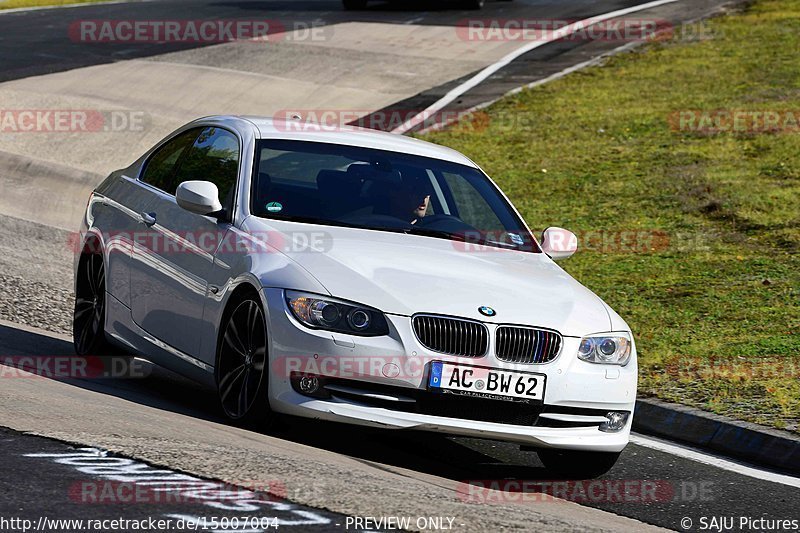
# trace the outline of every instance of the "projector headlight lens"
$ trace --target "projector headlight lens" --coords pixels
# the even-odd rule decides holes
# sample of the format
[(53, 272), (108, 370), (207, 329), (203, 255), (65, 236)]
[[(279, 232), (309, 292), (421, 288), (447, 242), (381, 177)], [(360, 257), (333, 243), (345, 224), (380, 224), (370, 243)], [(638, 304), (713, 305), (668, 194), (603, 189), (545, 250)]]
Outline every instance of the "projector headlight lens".
[(341, 316), (336, 305), (322, 300), (315, 300), (310, 307), (311, 316), (314, 323), (321, 326), (327, 326), (335, 324)]
[(371, 320), (369, 312), (363, 309), (359, 308), (351, 311), (348, 315), (348, 322), (350, 326), (359, 331), (361, 331), (369, 327)]
[(610, 333), (606, 334), (598, 334), (585, 337), (581, 341), (578, 351), (578, 355), (579, 359), (592, 363), (609, 364), (624, 366), (629, 362), (631, 354), (631, 346), (632, 344), (630, 334), (626, 333)]

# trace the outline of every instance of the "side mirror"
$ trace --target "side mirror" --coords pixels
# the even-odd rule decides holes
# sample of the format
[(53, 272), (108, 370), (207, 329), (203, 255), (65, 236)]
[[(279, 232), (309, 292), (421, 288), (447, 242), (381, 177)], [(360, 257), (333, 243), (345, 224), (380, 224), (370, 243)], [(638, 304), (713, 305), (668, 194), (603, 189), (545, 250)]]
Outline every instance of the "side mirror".
[(219, 200), (219, 193), (216, 185), (207, 181), (187, 181), (181, 183), (177, 188), (175, 196), (178, 205), (182, 208), (193, 213), (204, 215), (209, 215), (218, 212), (222, 210), (222, 206)]
[(541, 245), (542, 251), (554, 260), (559, 260), (568, 258), (576, 252), (578, 244), (576, 235), (568, 230), (556, 227), (549, 227), (543, 231)]

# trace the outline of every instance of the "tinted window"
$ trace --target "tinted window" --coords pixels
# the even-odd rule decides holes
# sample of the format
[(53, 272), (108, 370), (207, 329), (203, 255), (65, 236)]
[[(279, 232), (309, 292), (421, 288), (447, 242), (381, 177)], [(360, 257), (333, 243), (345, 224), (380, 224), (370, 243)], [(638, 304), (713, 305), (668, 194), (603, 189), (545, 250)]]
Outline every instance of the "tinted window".
[(177, 163), (181, 156), (194, 141), (200, 133), (200, 128), (192, 129), (180, 134), (169, 141), (161, 147), (151, 156), (141, 177), (141, 180), (170, 194), (174, 194), (177, 185), (173, 179)]
[(497, 215), (493, 210), (486, 208), (486, 203), (480, 192), (467, 181), (463, 179), (460, 175), (444, 172), (443, 175), (450, 189), (454, 202), (458, 207), (458, 214), (460, 219), (471, 226), (478, 228), (496, 228), (503, 226)]
[(480, 170), (473, 167), (436, 159), (388, 151), (324, 143), (282, 140), (261, 140), (257, 146), (251, 205), (253, 215), (302, 222), (357, 227), (371, 230), (401, 232), (455, 240), (460, 240), (525, 251), (539, 252), (538, 247), (523, 223), (497, 189)]
[(198, 180), (208, 181), (217, 185), (222, 205), (229, 213), (233, 205), (233, 195), (238, 174), (239, 154), (239, 142), (237, 137), (229, 131), (220, 128), (210, 127), (202, 131), (181, 161), (175, 180), (175, 186), (185, 181)]

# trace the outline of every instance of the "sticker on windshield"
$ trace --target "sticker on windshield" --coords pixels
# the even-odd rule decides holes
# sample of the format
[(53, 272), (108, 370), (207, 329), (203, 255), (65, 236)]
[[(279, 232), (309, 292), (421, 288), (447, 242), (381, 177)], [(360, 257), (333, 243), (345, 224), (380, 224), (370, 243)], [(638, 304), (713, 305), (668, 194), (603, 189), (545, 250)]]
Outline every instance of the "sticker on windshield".
[(509, 236), (512, 242), (513, 243), (519, 246), (520, 246), (524, 244), (524, 240), (523, 239), (520, 235), (513, 233), (508, 233)]
[(268, 212), (276, 213), (281, 211), (282, 209), (282, 204), (278, 202), (268, 202), (270, 203), (266, 204), (266, 208)]

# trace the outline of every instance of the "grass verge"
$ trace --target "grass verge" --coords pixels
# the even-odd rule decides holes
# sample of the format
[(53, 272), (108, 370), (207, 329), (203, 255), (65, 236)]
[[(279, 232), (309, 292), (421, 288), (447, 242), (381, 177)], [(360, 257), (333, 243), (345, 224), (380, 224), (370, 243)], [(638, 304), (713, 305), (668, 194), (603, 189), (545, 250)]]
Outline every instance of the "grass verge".
[[(650, 44), (554, 82), (499, 101), (472, 124), (426, 135), (425, 139), (461, 150), (484, 167), (514, 201), (533, 229), (555, 224), (577, 232), (584, 250), (561, 265), (615, 308), (633, 328), (640, 356), (640, 394), (689, 404), (715, 412), (798, 432), (800, 413), (800, 126), (791, 124), (792, 113), (800, 121), (800, 0), (760, 0), (741, 12), (707, 22), (701, 37), (690, 42), (675, 37)], [(725, 116), (718, 111), (777, 112), (781, 122), (762, 129), (757, 122), (721, 123), (721, 129), (695, 127)]]
[(0, 10), (33, 7), (46, 7), (67, 5), (74, 4), (92, 3), (108, 1), (109, 0), (0, 0)]

